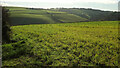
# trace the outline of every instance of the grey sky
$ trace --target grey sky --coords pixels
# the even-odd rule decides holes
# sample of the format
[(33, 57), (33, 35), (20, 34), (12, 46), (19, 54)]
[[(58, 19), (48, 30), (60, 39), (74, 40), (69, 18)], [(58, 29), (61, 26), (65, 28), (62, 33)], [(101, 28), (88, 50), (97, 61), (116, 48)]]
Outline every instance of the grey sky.
[(54, 8), (59, 7), (72, 8), (74, 7), (79, 8), (88, 8), (99, 9), (103, 10), (116, 11), (118, 10), (118, 1), (120, 0), (1, 0), (1, 4), (4, 5), (9, 6), (13, 6), (28, 7), (43, 8)]

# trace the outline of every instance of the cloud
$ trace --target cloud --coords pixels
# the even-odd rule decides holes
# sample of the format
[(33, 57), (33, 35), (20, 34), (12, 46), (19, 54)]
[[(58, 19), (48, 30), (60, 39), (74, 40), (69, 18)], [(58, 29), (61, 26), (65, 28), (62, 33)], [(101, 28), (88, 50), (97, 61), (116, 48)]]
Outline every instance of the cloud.
[(98, 3), (111, 4), (118, 3), (119, 0), (2, 0), (0, 1), (7, 2), (49, 2), (56, 3), (54, 2), (59, 3), (70, 3), (83, 2), (93, 2)]
[(101, 9), (106, 10), (104, 9), (109, 10), (117, 10), (118, 6), (118, 3), (120, 0), (1, 0), (0, 3), (1, 4), (2, 2), (2, 5), (7, 6), (12, 6), (27, 7), (37, 7), (41, 8), (39, 7), (44, 8), (52, 8), (61, 7), (65, 7), (69, 8), (73, 7), (86, 8), (84, 7), (90, 8), (88, 7)]
[(114, 4), (119, 2), (116, 0), (74, 0), (77, 2), (92, 2), (97, 3), (110, 4)]

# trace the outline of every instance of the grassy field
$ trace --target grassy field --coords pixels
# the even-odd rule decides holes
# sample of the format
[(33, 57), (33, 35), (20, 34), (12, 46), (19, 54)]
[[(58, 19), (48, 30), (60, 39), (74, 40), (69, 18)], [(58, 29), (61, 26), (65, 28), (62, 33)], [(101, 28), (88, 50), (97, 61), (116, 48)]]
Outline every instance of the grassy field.
[(49, 9), (37, 8), (33, 8), (17, 7), (6, 7), (4, 8), (9, 9), (10, 17), (11, 26), (12, 25), (21, 25), (36, 24), (49, 24), (64, 23), (69, 23), (80, 22), (95, 21), (118, 21), (119, 19), (120, 14), (119, 12), (105, 11), (93, 9), (81, 8), (53, 8)]
[(25, 25), (13, 26), (11, 28), (13, 33), (12, 34), (12, 38), (11, 36), (12, 43), (8, 44), (5, 44), (1, 47), (3, 47), (3, 55), (2, 53), (3, 59), (3, 64), (4, 68), (6, 66), (28, 66), (26, 65), (33, 66), (118, 66), (118, 54), (119, 50), (118, 45), (118, 39), (120, 39), (118, 36), (118, 21), (100, 21), (98, 22), (89, 22), (71, 23), (51, 24)]
[(20, 25), (35, 24), (48, 24), (61, 23), (76, 22), (85, 21), (88, 19), (79, 16), (77, 15), (71, 14), (64, 12), (59, 11), (55, 11), (47, 9), (43, 9), (37, 10), (29, 9), (21, 7), (7, 7), (5, 8), (9, 9), (10, 17), (11, 25)]

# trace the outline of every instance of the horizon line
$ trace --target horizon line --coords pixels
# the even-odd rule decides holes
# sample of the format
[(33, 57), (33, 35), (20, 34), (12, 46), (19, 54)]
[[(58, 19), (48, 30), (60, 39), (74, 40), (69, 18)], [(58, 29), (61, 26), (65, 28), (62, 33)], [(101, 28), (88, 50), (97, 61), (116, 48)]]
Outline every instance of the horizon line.
[[(8, 6), (2, 5), (0, 6), (7, 7), (15, 7), (28, 8), (37, 8), (41, 9), (39, 8), (43, 9), (47, 9), (58, 8), (68, 8), (66, 7), (47, 7), (49, 8), (45, 7), (47, 8), (43, 7), (36, 7), (24, 6)], [(86, 8), (88, 7), (85, 8), (84, 6), (83, 9), (90, 9), (103, 11), (109, 11), (116, 12), (120, 12), (119, 10), (106, 10), (95, 8)], [(82, 7), (68, 7), (71, 8), (77, 8), (81, 9)]]

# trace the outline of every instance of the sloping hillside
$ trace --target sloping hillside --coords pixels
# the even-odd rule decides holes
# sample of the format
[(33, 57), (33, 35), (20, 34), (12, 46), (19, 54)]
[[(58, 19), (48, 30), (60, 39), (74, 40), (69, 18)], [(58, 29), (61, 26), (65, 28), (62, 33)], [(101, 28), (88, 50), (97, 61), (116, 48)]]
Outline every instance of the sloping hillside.
[(9, 9), (10, 15), (11, 24), (13, 25), (17, 25), (32, 24), (47, 24), (62, 23), (80, 22), (89, 21), (117, 21), (120, 19), (119, 15), (120, 17), (120, 13), (116, 12), (108, 11), (104, 11), (92, 9), (78, 8), (53, 8), (49, 9), (35, 8), (31, 8), (15, 7), (5, 7)]
[(79, 16), (77, 15), (71, 14), (66, 12), (54, 11), (50, 10), (46, 9), (48, 10), (44, 9), (40, 9), (38, 10), (25, 8), (17, 7), (7, 7), (10, 11), (11, 16), (10, 14), (11, 23), (12, 25), (16, 25), (31, 24), (46, 24), (61, 23), (72, 22), (76, 22), (87, 21), (87, 19)]
[[(70, 9), (64, 8), (60, 8), (58, 9), (54, 9), (54, 11), (59, 11), (66, 12), (72, 14), (74, 14), (80, 16), (84, 18), (87, 18), (89, 22), (90, 21), (112, 21), (119, 20), (120, 19), (119, 15), (120, 17), (120, 13), (116, 12), (109, 11), (105, 11), (93, 9), (77, 8), (68, 8)], [(118, 19), (118, 17), (119, 17), (119, 18)]]

